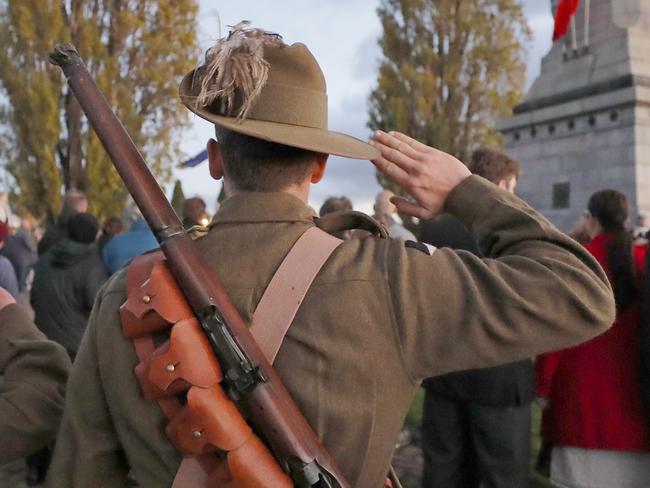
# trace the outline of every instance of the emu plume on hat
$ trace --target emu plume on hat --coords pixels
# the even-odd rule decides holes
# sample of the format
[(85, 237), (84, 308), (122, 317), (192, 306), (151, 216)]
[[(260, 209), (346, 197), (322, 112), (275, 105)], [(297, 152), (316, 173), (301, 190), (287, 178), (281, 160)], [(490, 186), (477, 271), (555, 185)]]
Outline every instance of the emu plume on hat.
[(205, 54), (205, 64), (188, 73), (182, 80), (179, 91), (182, 102), (195, 114), (217, 125), (236, 132), (269, 141), (322, 153), (332, 154), (355, 159), (372, 159), (378, 156), (377, 150), (365, 142), (344, 134), (328, 130), (326, 83), (319, 65), (307, 47), (300, 43), (286, 45), (280, 36), (255, 28), (249, 28), (249, 21), (243, 21), (233, 27), (228, 36), (218, 40)]

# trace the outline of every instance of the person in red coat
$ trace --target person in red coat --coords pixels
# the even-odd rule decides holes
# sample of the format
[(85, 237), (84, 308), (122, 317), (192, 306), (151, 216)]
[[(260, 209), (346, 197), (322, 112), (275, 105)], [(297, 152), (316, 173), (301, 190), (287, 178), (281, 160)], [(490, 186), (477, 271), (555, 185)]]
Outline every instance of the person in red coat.
[(624, 194), (613, 190), (602, 190), (590, 197), (585, 223), (592, 239), (586, 247), (604, 268), (612, 283), (618, 311), (614, 325), (602, 335), (575, 347), (543, 355), (537, 359), (537, 392), (542, 404), (550, 407), (549, 415), (545, 415), (545, 434), (554, 443), (551, 465), (551, 481), (562, 487), (599, 487), (603, 486), (650, 487), (650, 433), (643, 409), (638, 370), (639, 360), (638, 350), (640, 297), (639, 292), (647, 246), (633, 244), (631, 234), (625, 229), (629, 218), (629, 207)]

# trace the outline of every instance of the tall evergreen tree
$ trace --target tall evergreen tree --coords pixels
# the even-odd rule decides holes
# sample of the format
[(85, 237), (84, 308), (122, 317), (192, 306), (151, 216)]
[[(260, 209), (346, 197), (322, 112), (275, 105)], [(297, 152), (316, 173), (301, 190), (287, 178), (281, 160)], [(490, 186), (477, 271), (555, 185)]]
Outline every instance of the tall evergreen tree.
[[(369, 125), (371, 129), (400, 130), (423, 142), (455, 155), (463, 160), (479, 145), (498, 145), (500, 140), (495, 127), (496, 120), (509, 113), (522, 96), (525, 77), (525, 44), (530, 38), (530, 32), (519, 0), (381, 0), (378, 13), (383, 29), (383, 35), (379, 42), (383, 53), (376, 86), (369, 98)], [(386, 179), (378, 175), (381, 184), (396, 191)]]
[(53, 218), (58, 210), (62, 189), (76, 188), (88, 192), (91, 211), (100, 216), (119, 214), (126, 197), (126, 192), (94, 133), (89, 128), (74, 97), (67, 88), (59, 70), (48, 63), (47, 57), (56, 42), (69, 41), (74, 43), (100, 87), (156, 174), (163, 180), (168, 179), (172, 163), (179, 158), (178, 141), (180, 130), (188, 123), (187, 113), (177, 101), (177, 88), (181, 76), (191, 68), (198, 54), (196, 34), (198, 6), (196, 0), (0, 0), (0, 140), (0, 156), (17, 185), (15, 192), (19, 204), (37, 216)]
[(176, 180), (173, 189), (171, 201), (171, 204), (175, 211), (176, 211), (177, 215), (182, 217), (183, 206), (185, 199), (184, 191), (183, 190), (182, 183), (180, 180)]

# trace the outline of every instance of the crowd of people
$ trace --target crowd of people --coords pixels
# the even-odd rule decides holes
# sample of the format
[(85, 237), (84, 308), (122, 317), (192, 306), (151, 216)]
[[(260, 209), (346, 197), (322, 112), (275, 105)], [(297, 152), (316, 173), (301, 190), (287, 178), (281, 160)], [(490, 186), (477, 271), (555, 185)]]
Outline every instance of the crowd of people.
[[(108, 278), (138, 255), (158, 247), (156, 239), (133, 202), (127, 205), (121, 217), (106, 217), (101, 224), (88, 210), (88, 200), (84, 193), (74, 189), (65, 193), (61, 212), (53, 223), (46, 226), (44, 230), (30, 218), (13, 219), (12, 223), (0, 221), (0, 287), (34, 314), (34, 323), (44, 335), (64, 348), (70, 360), (74, 361), (98, 292)], [(27, 484), (38, 485), (44, 481), (51, 455), (49, 447), (45, 447), (27, 457)], [(195, 226), (207, 227), (209, 221), (205, 203), (200, 197), (185, 199), (183, 206), (183, 223), (189, 229)]]
[[(627, 230), (630, 209), (624, 195), (614, 190), (599, 191), (589, 200), (580, 230), (587, 242), (582, 246), (513, 194), (521, 171), (516, 160), (495, 149), (479, 149), (467, 163), (399, 132), (376, 131), (368, 143), (327, 129), (326, 83), (318, 62), (304, 44), (285, 45), (280, 36), (241, 23), (206, 52), (205, 63), (186, 75), (179, 89), (185, 107), (215, 125), (216, 138), (207, 142), (210, 175), (223, 183), (226, 197), (207, 232), (194, 242), (205, 268), (220, 277), (234, 305), (227, 313), (255, 326), (257, 307), (305, 235), (316, 240), (281, 277), (303, 278), (304, 264), (313, 264), (312, 251), (328, 246), (328, 253), (299, 297), (292, 281), (271, 299), (295, 304), (291, 317), (280, 317), (277, 355), (269, 359), (332, 461), (319, 459), (305, 467), (289, 453), (287, 463), (295, 476), (339, 477), (360, 488), (375, 488), (388, 483), (391, 457), (411, 399), (423, 381), (426, 391), (423, 426), (425, 469), (423, 487), (525, 487), (527, 483), (530, 436), (530, 404), (534, 399), (544, 407), (544, 436), (550, 449), (550, 477), (558, 487), (650, 487), (650, 450), (647, 419), (648, 349), (650, 338), (645, 279), (647, 241)], [(171, 318), (161, 312), (163, 298), (142, 290), (169, 291), (153, 264), (147, 278), (122, 270), (135, 256), (158, 246), (155, 237), (133, 205), (128, 205), (124, 218), (99, 221), (88, 213), (88, 199), (73, 189), (65, 195), (62, 213), (40, 238), (28, 222), (11, 230), (1, 226), (0, 295), (0, 363), (13, 416), (1, 414), (0, 462), (30, 453), (30, 483), (41, 483), (48, 465), (48, 450), (36, 450), (56, 439), (47, 481), (49, 487), (126, 486), (134, 481), (144, 487), (199, 486), (195, 480), (218, 480), (229, 486), (264, 486), (265, 474), (243, 448), (254, 435), (245, 423), (224, 426), (214, 414), (217, 403), (243, 421), (232, 401), (251, 392), (234, 368), (206, 379), (200, 374), (212, 357), (198, 355), (211, 347), (188, 347), (190, 330), (207, 343), (194, 318)], [(323, 179), (329, 154), (370, 161), (401, 195), (381, 191), (374, 205), (374, 219), (353, 210), (349, 198), (339, 196), (324, 202), (319, 219), (308, 205), (309, 188)], [(203, 322), (231, 339), (220, 343), (240, 365), (248, 366), (236, 338), (223, 333), (219, 312), (208, 306)], [(189, 231), (208, 222), (204, 201), (188, 199), (183, 224)], [(260, 364), (245, 371), (257, 384), (277, 381)], [(36, 329), (16, 301), (27, 294), (34, 309)], [(153, 302), (152, 309), (138, 317), (134, 310)], [(223, 382), (232, 387), (229, 397), (220, 389)], [(271, 305), (269, 316), (282, 310)], [(207, 360), (192, 368), (197, 357)]]

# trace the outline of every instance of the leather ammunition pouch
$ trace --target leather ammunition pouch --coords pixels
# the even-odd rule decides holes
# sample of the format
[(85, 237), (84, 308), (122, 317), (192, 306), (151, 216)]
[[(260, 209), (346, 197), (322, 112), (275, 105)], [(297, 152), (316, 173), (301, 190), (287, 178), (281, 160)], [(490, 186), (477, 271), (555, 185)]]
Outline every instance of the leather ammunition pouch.
[[(220, 385), (223, 375), (212, 349), (184, 296), (177, 286), (166, 264), (161, 251), (137, 257), (127, 271), (127, 299), (120, 309), (124, 335), (133, 341), (139, 362), (134, 371), (145, 399), (156, 401), (169, 421), (165, 430), (170, 440), (184, 458), (174, 482), (174, 487), (290, 487), (292, 483), (266, 446), (254, 433), (236, 406)], [(300, 304), (317, 273), (332, 252), (342, 242), (313, 226), (303, 234), (286, 257), (265, 291), (254, 316), (250, 331), (272, 364)]]

